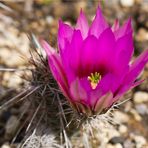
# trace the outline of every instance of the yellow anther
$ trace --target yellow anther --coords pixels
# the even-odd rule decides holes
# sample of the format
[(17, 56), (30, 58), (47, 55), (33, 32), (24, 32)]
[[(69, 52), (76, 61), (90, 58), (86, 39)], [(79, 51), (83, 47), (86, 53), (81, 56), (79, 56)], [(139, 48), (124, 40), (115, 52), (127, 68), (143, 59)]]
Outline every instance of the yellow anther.
[(92, 89), (94, 89), (98, 86), (97, 85), (101, 79), (101, 75), (97, 72), (93, 73), (92, 72), (90, 76), (88, 76), (88, 79), (90, 82)]

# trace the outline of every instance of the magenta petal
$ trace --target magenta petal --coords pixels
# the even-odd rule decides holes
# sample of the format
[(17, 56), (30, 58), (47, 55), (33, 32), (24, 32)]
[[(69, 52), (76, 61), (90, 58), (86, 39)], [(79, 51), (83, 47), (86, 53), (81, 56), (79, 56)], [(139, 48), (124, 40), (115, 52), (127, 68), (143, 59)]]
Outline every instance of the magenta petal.
[(131, 87), (131, 89), (139, 85), (144, 82), (144, 80), (140, 80), (135, 82), (134, 83)]
[[(66, 24), (59, 20), (58, 42), (59, 50), (59, 54), (49, 45), (43, 40), (41, 43), (47, 54), (48, 58), (48, 62), (52, 73), (64, 94), (69, 100), (71, 104), (78, 112), (86, 114), (88, 116), (94, 113), (102, 113), (102, 111), (106, 110), (117, 101), (121, 98), (126, 91), (140, 84), (143, 81), (136, 81), (137, 77), (144, 67), (144, 66), (148, 61), (148, 49), (143, 53), (131, 64), (130, 61), (132, 57), (134, 49), (133, 45), (132, 34), (132, 30), (131, 19), (128, 19), (121, 28), (117, 19), (113, 26), (109, 27), (104, 18), (99, 7), (98, 7), (96, 15), (92, 23), (90, 29), (86, 17), (81, 10), (75, 29)], [(96, 78), (96, 73), (99, 74), (99, 78)], [(94, 81), (90, 80), (90, 75)]]
[(127, 75), (127, 79), (126, 77), (127, 81), (126, 79), (127, 82), (134, 81), (136, 78), (140, 73), (143, 69), (145, 65), (148, 61), (148, 50), (145, 51), (135, 60), (131, 66), (128, 74)]
[(145, 65), (148, 61), (148, 50), (147, 50), (143, 52), (134, 62), (130, 67), (130, 69), (126, 76), (125, 77), (122, 85), (119, 91), (118, 92), (119, 95), (123, 94), (123, 93), (132, 87), (137, 86), (137, 84), (140, 84), (136, 82), (135, 81), (137, 77), (143, 69)]
[(93, 72), (95, 70), (94, 67), (96, 61), (95, 58), (96, 60), (97, 47), (97, 43), (98, 41), (96, 37), (92, 35), (90, 36), (88, 36), (83, 43), (83, 45), (81, 51), (79, 51), (80, 53), (78, 54), (82, 54), (79, 56), (83, 57), (79, 60), (81, 60), (80, 63), (81, 65), (79, 70), (81, 70), (80, 76), (89, 76), (91, 72)]
[(63, 50), (65, 46), (65, 40), (69, 41), (70, 42), (72, 38), (73, 32), (73, 27), (72, 29), (69, 25), (65, 24), (60, 20), (59, 23), (58, 37), (58, 41), (60, 50)]
[[(60, 79), (60, 76), (63, 76), (64, 72), (64, 71), (61, 65), (61, 61), (59, 56), (51, 46), (45, 41), (41, 41), (41, 44), (42, 46), (45, 50), (48, 56), (48, 59), (49, 65), (54, 76), (57, 81), (61, 80)], [(65, 82), (66, 84), (66, 79)], [(65, 76), (64, 77), (65, 79)]]
[[(118, 77), (111, 73), (109, 73), (105, 75), (100, 81), (98, 85), (95, 90), (91, 93), (91, 98), (90, 102), (91, 100), (90, 104), (94, 104), (102, 97), (100, 96), (104, 96), (107, 92), (112, 92), (113, 95), (116, 91), (117, 91), (119, 87), (122, 83), (121, 84), (122, 80), (122, 77)], [(110, 100), (110, 101), (109, 105), (112, 101), (114, 100)]]
[(114, 32), (118, 30), (119, 28), (119, 21), (120, 20), (116, 19), (112, 27), (112, 31)]
[(111, 29), (109, 28), (108, 28), (102, 33), (101, 34), (98, 40), (97, 46), (97, 50), (95, 51), (95, 55), (96, 57), (94, 58), (95, 62), (95, 64), (94, 64), (96, 68), (94, 68), (98, 70), (96, 71), (100, 71), (103, 74), (108, 71), (111, 71), (112, 70), (114, 58), (113, 58), (115, 54), (115, 48), (114, 50), (115, 42), (115, 38), (113, 33)]
[(94, 20), (93, 21), (89, 31), (89, 34), (94, 35), (98, 38), (99, 36), (105, 29), (109, 27), (103, 16), (101, 11), (99, 7), (98, 7), (96, 15)]
[(67, 54), (67, 59), (69, 56), (69, 61), (67, 61), (71, 70), (76, 74), (79, 75), (81, 73), (80, 64), (81, 61), (80, 61), (82, 57), (81, 58), (82, 48), (81, 50), (83, 42), (83, 41), (81, 33), (79, 30), (75, 30), (73, 36), (70, 46), (71, 51), (70, 51), (68, 56)]
[(88, 22), (82, 10), (81, 10), (78, 20), (77, 19), (76, 29), (80, 30), (83, 36), (83, 38), (87, 38), (86, 37), (88, 33), (89, 27)]
[(40, 40), (40, 42), (45, 51), (47, 55), (48, 56), (52, 56), (50, 55), (56, 54), (56, 50), (49, 45), (45, 40)]
[(114, 69), (116, 74), (126, 74), (125, 72), (126, 68), (127, 70), (129, 66), (128, 65), (133, 54), (134, 50), (132, 35), (131, 33), (128, 34), (118, 39), (115, 46), (115, 52), (114, 63), (115, 69)]
[(50, 68), (51, 71), (54, 77), (57, 81), (59, 85), (62, 89), (67, 97), (68, 95), (69, 97), (68, 93), (68, 89), (67, 91), (68, 86), (67, 79), (61, 63), (61, 60), (59, 56), (55, 51), (47, 42), (42, 40), (41, 43), (42, 47), (44, 48), (46, 52), (48, 57), (48, 61)]
[(132, 71), (137, 67), (139, 67), (139, 70), (137, 71), (138, 73), (137, 74), (138, 76), (140, 70), (141, 71), (142, 70), (144, 66), (148, 61), (148, 49), (146, 50), (135, 60), (131, 66), (130, 71)]
[[(79, 78), (79, 81), (81, 85), (86, 91), (88, 94), (92, 91), (92, 89), (89, 79), (88, 81), (88, 77), (82, 77), (84, 78)], [(88, 102), (90, 101), (88, 100), (87, 100)]]
[(77, 102), (81, 102), (79, 103), (84, 102), (85, 102), (85, 101), (87, 98), (87, 92), (86, 91), (82, 86), (79, 79), (77, 77), (70, 85), (70, 92), (72, 97), (72, 101), (73, 100)]
[(100, 113), (104, 110), (102, 109), (105, 109), (109, 107), (110, 102), (112, 102), (113, 95), (112, 92), (108, 92), (100, 98), (97, 102), (94, 109), (95, 111), (95, 112)]
[(132, 27), (131, 22), (131, 18), (129, 18), (124, 24), (123, 26), (122, 26), (114, 32), (116, 39), (117, 39), (129, 33), (132, 33)]
[(101, 100), (99, 99), (107, 93), (107, 92), (111, 92), (114, 84), (115, 86), (116, 84), (114, 80), (113, 81), (114, 77), (111, 73), (107, 74), (100, 80), (100, 81), (98, 85), (94, 91), (93, 89), (90, 93), (89, 105), (90, 103), (93, 107), (98, 101), (99, 100)]
[(113, 74), (109, 73), (107, 74), (102, 78), (97, 87), (96, 90), (102, 92), (102, 96), (103, 95), (109, 91), (111, 91), (115, 88), (112, 88), (116, 85), (119, 85), (112, 82), (115, 82), (115, 76)]
[(63, 54), (61, 51), (61, 57), (64, 69), (66, 73), (68, 73), (67, 77), (70, 84), (72, 80), (73, 81), (74, 78), (75, 80), (75, 75), (79, 75), (80, 71), (81, 73), (80, 67), (81, 51), (82, 42), (83, 42), (82, 36), (80, 30), (74, 30), (73, 36), (71, 42), (72, 43), (66, 42), (66, 46), (65, 46)]
[(113, 33), (111, 29), (109, 28), (108, 28), (99, 36), (98, 43), (98, 48), (96, 52), (97, 52), (97, 56), (100, 58), (104, 59), (104, 58), (108, 59), (111, 55), (111, 54), (115, 54), (113, 53), (115, 52), (113, 48), (114, 48), (115, 44), (115, 38)]
[(101, 99), (101, 97), (105, 95), (109, 92), (112, 94), (110, 99), (107, 99), (109, 100), (105, 103), (106, 105), (106, 107), (112, 106), (110, 105), (114, 103), (113, 96), (114, 94), (118, 89), (121, 84), (121, 78), (119, 77), (117, 77), (111, 73), (106, 74), (103, 78), (102, 78), (97, 87), (91, 94), (91, 96), (92, 98), (90, 103), (94, 105), (97, 103), (97, 104), (103, 101), (99, 100)]

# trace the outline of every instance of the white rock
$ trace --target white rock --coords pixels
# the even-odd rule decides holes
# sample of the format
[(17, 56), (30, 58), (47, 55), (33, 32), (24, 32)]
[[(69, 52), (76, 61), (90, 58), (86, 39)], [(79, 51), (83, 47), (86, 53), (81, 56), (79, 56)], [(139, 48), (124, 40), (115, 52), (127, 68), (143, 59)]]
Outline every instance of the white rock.
[(144, 104), (138, 104), (137, 106), (136, 104), (136, 109), (138, 113), (142, 115), (147, 114), (148, 114), (148, 107)]
[(127, 127), (124, 125), (120, 125), (119, 127), (119, 131), (122, 135), (123, 134), (127, 133)]
[(11, 148), (9, 145), (5, 144), (0, 147), (2, 148)]
[(146, 139), (144, 137), (140, 136), (134, 136), (134, 139), (136, 143), (136, 148), (142, 148), (143, 147), (144, 148), (144, 146), (146, 143)]
[(119, 143), (118, 143), (114, 145), (110, 144), (108, 144), (107, 143), (106, 148), (123, 148), (121, 144)]
[(46, 20), (48, 24), (52, 24), (54, 20), (55, 19), (51, 16), (47, 16), (46, 19)]
[(130, 7), (134, 5), (135, 1), (136, 0), (120, 0), (121, 4), (125, 7)]
[(144, 41), (148, 41), (148, 31), (146, 29), (142, 28), (141, 27), (138, 31), (137, 35), (136, 36), (137, 41), (143, 42)]
[(131, 140), (132, 139), (127, 139), (126, 141), (125, 139), (124, 145), (123, 143), (124, 148), (131, 148), (135, 147), (134, 141), (133, 143)]
[(129, 119), (128, 115), (120, 111), (116, 111), (115, 113), (114, 111), (114, 121), (118, 123), (126, 123), (130, 120)]
[(121, 144), (119, 143), (115, 145), (114, 148), (123, 148)]
[(135, 93), (134, 96), (134, 102), (138, 104), (139, 103), (148, 102), (148, 93), (146, 92), (139, 91)]
[(106, 147), (107, 148), (116, 148), (111, 144), (107, 144)]

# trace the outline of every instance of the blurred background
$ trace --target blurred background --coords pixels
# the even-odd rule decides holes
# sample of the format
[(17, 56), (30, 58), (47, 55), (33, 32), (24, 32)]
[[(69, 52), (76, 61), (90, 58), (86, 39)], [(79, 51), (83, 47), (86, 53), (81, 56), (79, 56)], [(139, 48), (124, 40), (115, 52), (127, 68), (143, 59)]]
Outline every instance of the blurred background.
[[(20, 92), (22, 88), (26, 85), (26, 82), (20, 77), (23, 72), (14, 69), (22, 69), (30, 66), (27, 59), (30, 57), (30, 43), (28, 36), (32, 33), (39, 37), (46, 39), (53, 47), (57, 47), (57, 35), (58, 21), (60, 18), (64, 21), (74, 26), (78, 16), (81, 8), (82, 8), (90, 23), (94, 17), (98, 4), (98, 0), (0, 0), (0, 70), (0, 105), (1, 105), (8, 100)], [(106, 136), (108, 142), (105, 148), (148, 148), (148, 63), (139, 78), (140, 79), (146, 79), (142, 84), (126, 94), (124, 98), (132, 98), (120, 106), (119, 110), (115, 112), (115, 121), (117, 121), (121, 124), (114, 130), (109, 133), (111, 134)], [(118, 18), (121, 24), (129, 17), (131, 16), (134, 30), (135, 57), (148, 48), (148, 0), (103, 0), (100, 1), (103, 13), (110, 25), (112, 25), (115, 19)], [(24, 104), (21, 103), (4, 110), (0, 110), (0, 146), (3, 148), (9, 148), (11, 142), (20, 126), (23, 121), (18, 120), (24, 109)], [(10, 146), (16, 148), (23, 138), (23, 134), (13, 142), (15, 143)], [(3, 68), (9, 68), (6, 70)]]

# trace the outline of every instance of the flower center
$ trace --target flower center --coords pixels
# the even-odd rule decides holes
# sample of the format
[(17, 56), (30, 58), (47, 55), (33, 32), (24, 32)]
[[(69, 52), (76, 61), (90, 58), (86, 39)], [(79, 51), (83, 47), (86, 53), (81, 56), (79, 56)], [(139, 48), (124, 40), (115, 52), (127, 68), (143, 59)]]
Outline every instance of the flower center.
[(94, 89), (98, 86), (97, 85), (101, 79), (101, 77), (100, 73), (96, 72), (95, 73), (91, 73), (90, 77), (89, 75), (88, 78), (88, 79), (90, 82), (92, 89)]

